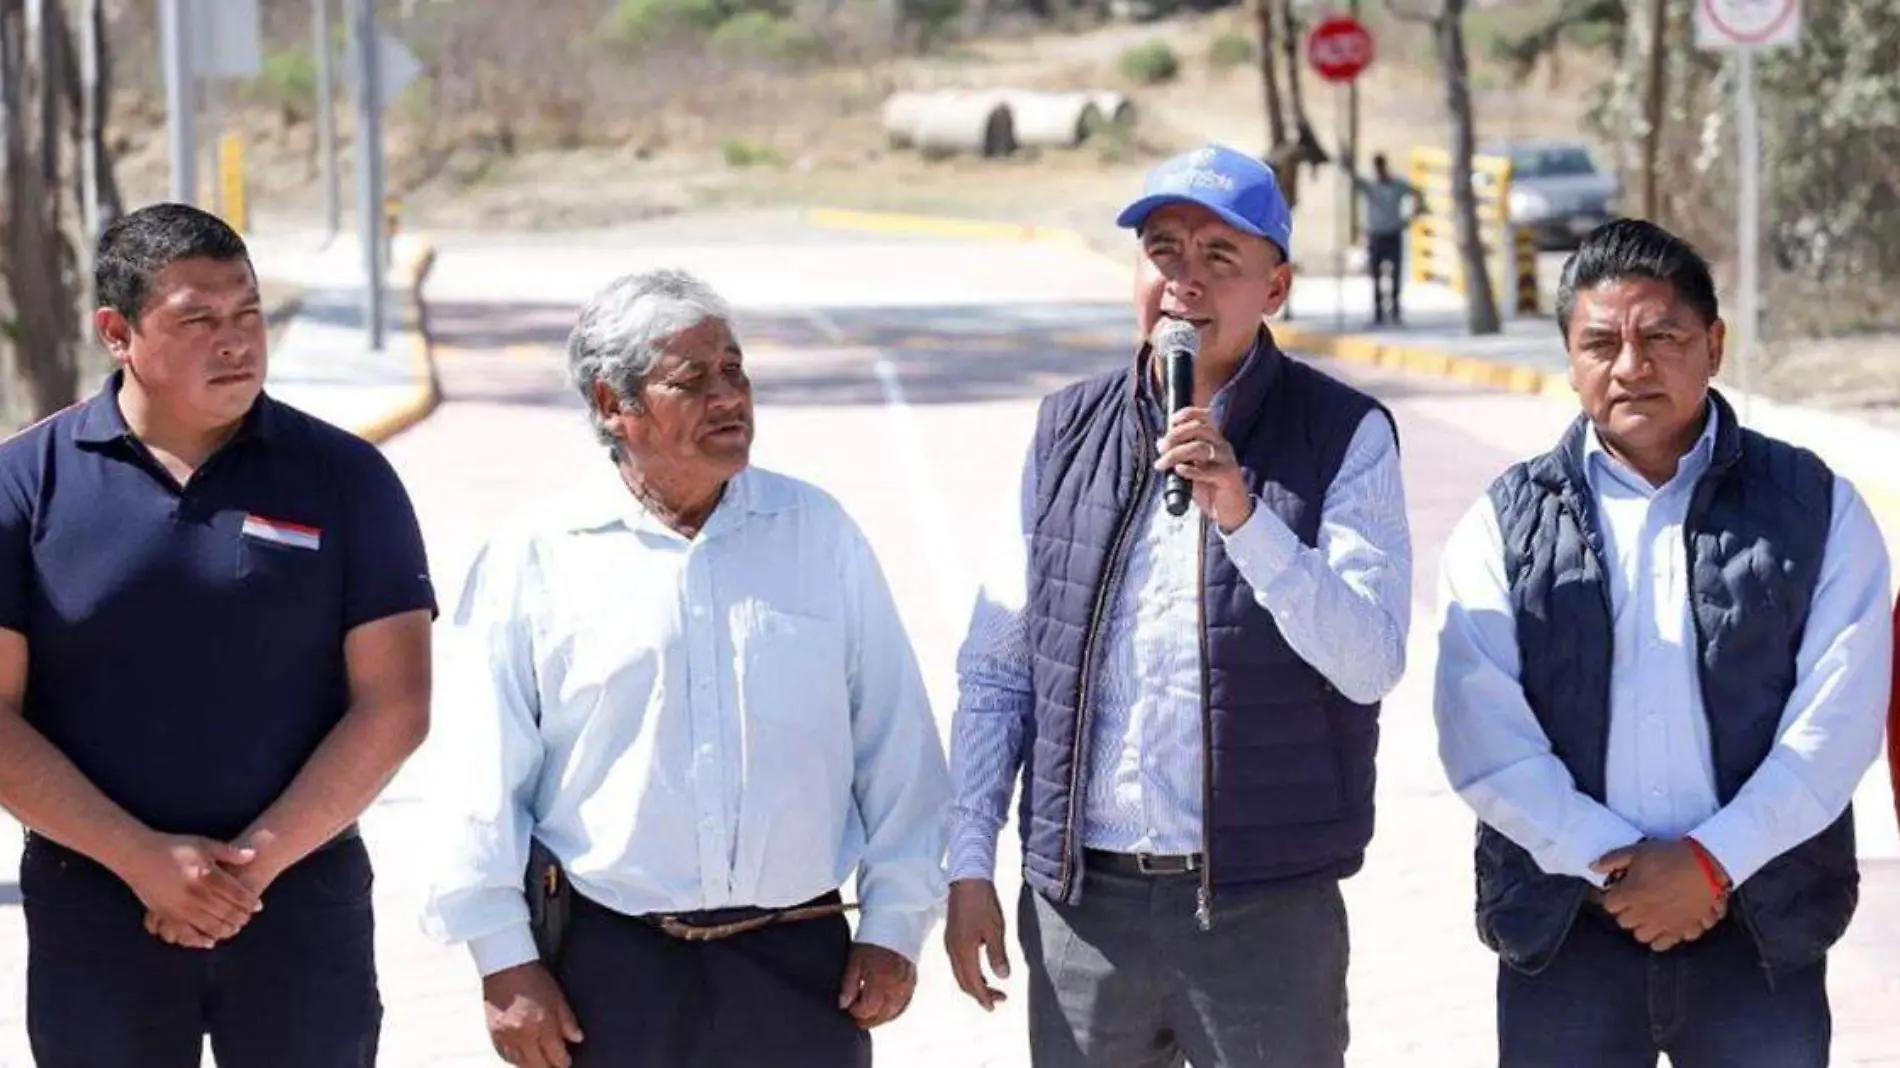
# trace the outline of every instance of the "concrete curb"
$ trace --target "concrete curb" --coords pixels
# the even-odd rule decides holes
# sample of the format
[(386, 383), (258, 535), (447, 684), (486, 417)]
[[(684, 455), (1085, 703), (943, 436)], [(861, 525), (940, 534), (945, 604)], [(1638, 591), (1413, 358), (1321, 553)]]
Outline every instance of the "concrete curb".
[(367, 423), (351, 427), (352, 432), (373, 443), (380, 444), (427, 418), (440, 402), (441, 393), (423, 288), (437, 256), (434, 244), (426, 238), (417, 238), (413, 254), (399, 269), (407, 313), (400, 341), (409, 348), (414, 366), (414, 388), (408, 399)]

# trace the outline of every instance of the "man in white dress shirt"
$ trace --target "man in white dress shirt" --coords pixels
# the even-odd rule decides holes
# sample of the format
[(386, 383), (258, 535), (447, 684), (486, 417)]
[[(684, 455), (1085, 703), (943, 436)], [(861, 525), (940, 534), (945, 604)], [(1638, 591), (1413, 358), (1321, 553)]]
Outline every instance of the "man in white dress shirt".
[[(903, 1012), (914, 988), (916, 954), (940, 910), (947, 770), (918, 667), (872, 549), (839, 504), (814, 486), (748, 466), (753, 427), (751, 386), (726, 305), (702, 281), (664, 269), (617, 280), (584, 309), (568, 343), (569, 369), (610, 456), (569, 501), (524, 520), (482, 548), (451, 621), (461, 659), (444, 675), (447, 731), (467, 744), (444, 829), (452, 854), (430, 895), (425, 924), (443, 940), (469, 943), (483, 982), (489, 1030), (502, 1059), (525, 1068), (753, 1068), (758, 1065), (846, 1068), (870, 1064), (869, 1030)], [(530, 920), (545, 876), (568, 911), (563, 935)], [(853, 941), (839, 889), (854, 875), (860, 916)], [(551, 873), (529, 867), (532, 840), (555, 862)]]
[[(1167, 323), (1198, 338), (1191, 405), (1172, 415), (1163, 407), (1158, 355), (1145, 345), (1122, 366), (1046, 398), (1025, 461), (1019, 509), (1022, 555), (985, 587), (959, 660), (961, 695), (952, 734), (954, 780), (946, 947), (961, 988), (987, 1009), (1003, 996), (983, 975), (983, 960), (1007, 976), (1004, 914), (993, 882), (998, 836), (1019, 774), (1025, 886), (1016, 915), (1026, 963), (1031, 1053), (1036, 1068), (1161, 1068), (1189, 1060), (1198, 1068), (1320, 1068), (1344, 1064), (1349, 933), (1340, 882), (1359, 870), (1372, 833), (1378, 704), (1401, 676), (1410, 603), (1410, 553), (1395, 424), (1378, 402), (1279, 350), (1262, 320), (1283, 306), (1291, 281), (1292, 216), (1270, 167), (1226, 146), (1208, 145), (1161, 164), (1118, 221), (1137, 232), (1136, 319), (1144, 335)], [(1170, 508), (1162, 487), (1170, 470), (1191, 482), (1192, 500)]]
[(1880, 749), (1891, 659), (1887, 552), (1869, 511), (1851, 486), (1811, 453), (1749, 430), (1709, 383), (1723, 362), (1724, 331), (1708, 266), (1686, 243), (1648, 222), (1624, 219), (1593, 232), (1565, 267), (1557, 310), (1582, 411), (1555, 450), (1509, 469), (1467, 514), (1444, 550), (1436, 715), (1448, 778), (1481, 819), (1476, 855), (1478, 932), (1501, 959), (1497, 1010), (1502, 1068), (1649, 1068), (1666, 1052), (1675, 1068), (1811, 1068), (1827, 1064), (1831, 1029), (1825, 956), (1855, 911), (1858, 877), (1850, 798)]

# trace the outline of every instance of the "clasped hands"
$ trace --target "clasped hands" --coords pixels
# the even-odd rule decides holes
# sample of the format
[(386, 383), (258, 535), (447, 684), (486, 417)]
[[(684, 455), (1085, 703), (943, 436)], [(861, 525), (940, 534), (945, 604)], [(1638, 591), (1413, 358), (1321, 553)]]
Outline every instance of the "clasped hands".
[(205, 950), (236, 935), (262, 907), (262, 894), (281, 869), (259, 856), (261, 846), (268, 844), (268, 835), (253, 835), (236, 845), (196, 836), (154, 835), (136, 844), (118, 872), (146, 907), (144, 930), (172, 945)]
[(1728, 905), (1728, 877), (1714, 860), (1710, 861), (1723, 888), (1719, 894), (1695, 849), (1687, 840), (1647, 840), (1606, 854), (1591, 866), (1593, 872), (1609, 877), (1610, 886), (1600, 894), (1604, 909), (1627, 931), (1655, 952), (1663, 952), (1701, 937), (1726, 916)]

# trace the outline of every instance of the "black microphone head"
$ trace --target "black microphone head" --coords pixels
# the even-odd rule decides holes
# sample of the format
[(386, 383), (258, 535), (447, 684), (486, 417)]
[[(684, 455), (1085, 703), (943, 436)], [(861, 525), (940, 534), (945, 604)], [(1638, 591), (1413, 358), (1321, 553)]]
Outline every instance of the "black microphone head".
[(1151, 331), (1150, 341), (1154, 350), (1166, 356), (1181, 352), (1191, 359), (1197, 355), (1200, 341), (1198, 332), (1190, 322), (1170, 317), (1163, 317)]

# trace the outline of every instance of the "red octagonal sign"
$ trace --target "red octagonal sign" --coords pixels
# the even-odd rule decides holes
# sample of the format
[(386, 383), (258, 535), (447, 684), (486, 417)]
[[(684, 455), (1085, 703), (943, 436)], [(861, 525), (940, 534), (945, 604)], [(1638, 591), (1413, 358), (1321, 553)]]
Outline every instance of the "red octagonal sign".
[(1306, 43), (1307, 60), (1321, 78), (1331, 82), (1350, 82), (1359, 76), (1372, 61), (1374, 54), (1373, 39), (1362, 23), (1348, 16), (1332, 16), (1321, 21), (1309, 32)]

